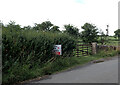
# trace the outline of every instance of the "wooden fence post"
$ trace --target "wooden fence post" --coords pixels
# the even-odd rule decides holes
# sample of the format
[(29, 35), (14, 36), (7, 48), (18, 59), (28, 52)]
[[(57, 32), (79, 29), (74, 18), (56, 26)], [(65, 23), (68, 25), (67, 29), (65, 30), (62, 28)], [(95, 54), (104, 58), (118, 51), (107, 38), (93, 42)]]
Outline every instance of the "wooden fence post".
[(97, 52), (97, 43), (95, 42), (93, 43), (92, 44), (92, 54), (96, 54)]

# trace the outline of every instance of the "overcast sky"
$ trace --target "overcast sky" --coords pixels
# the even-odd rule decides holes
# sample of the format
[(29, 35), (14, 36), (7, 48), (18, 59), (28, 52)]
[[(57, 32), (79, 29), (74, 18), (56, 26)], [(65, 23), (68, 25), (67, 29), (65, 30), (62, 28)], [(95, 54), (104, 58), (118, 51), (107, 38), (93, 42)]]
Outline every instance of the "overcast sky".
[(6, 24), (7, 23), (11, 20), (16, 22), (16, 24), (20, 24), (21, 26), (25, 26), (29, 25), (33, 26), (35, 22), (36, 23), (40, 23), (47, 20), (51, 21), (54, 25), (58, 25), (60, 28), (60, 30), (63, 30), (63, 25), (68, 24), (72, 24), (80, 29), (81, 32), (81, 26), (83, 26), (86, 22), (94, 24), (100, 29), (101, 29), (106, 33), (105, 29), (108, 27), (105, 25), (109, 25), (109, 34), (112, 35), (114, 34), (114, 31), (118, 29), (118, 1), (120, 0), (0, 0), (0, 20), (4, 23)]

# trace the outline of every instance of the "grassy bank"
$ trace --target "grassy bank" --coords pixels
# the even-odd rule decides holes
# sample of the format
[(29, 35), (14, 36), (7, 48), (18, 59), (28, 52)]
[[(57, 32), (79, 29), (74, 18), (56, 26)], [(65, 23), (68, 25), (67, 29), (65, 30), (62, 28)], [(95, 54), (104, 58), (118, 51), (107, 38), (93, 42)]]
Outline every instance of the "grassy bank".
[(15, 68), (9, 69), (10, 72), (8, 74), (4, 74), (3, 76), (3, 80), (4, 84), (9, 85), (7, 84), (12, 84), (17, 82), (26, 80), (36, 78), (41, 76), (53, 74), (53, 73), (61, 71), (72, 67), (78, 65), (82, 65), (89, 62), (93, 60), (98, 60), (96, 59), (111, 57), (117, 55), (117, 51), (102, 51), (98, 53), (99, 54), (87, 56), (77, 57), (68, 57), (62, 58), (58, 56), (57, 57), (55, 61), (46, 63), (41, 66), (37, 65), (33, 66), (35, 67), (31, 69), (29, 68), (29, 64), (24, 65), (22, 66), (18, 64), (20, 63), (15, 63), (17, 64), (13, 67)]

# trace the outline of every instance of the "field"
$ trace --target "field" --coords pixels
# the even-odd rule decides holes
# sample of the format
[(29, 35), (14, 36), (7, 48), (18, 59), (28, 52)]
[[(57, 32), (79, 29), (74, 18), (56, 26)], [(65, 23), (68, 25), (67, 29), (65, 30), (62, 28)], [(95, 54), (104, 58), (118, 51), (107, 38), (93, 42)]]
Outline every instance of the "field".
[(109, 37), (108, 39), (109, 43), (108, 41), (107, 45), (118, 46), (119, 40), (118, 42), (118, 38), (116, 38), (112, 36), (113, 37)]
[[(115, 36), (110, 36), (106, 39), (108, 40), (103, 44), (105, 45), (114, 46), (118, 46), (119, 40), (118, 42), (118, 38), (113, 37)], [(100, 45), (101, 45), (101, 43), (97, 43)], [(100, 38), (99, 39), (100, 41)]]

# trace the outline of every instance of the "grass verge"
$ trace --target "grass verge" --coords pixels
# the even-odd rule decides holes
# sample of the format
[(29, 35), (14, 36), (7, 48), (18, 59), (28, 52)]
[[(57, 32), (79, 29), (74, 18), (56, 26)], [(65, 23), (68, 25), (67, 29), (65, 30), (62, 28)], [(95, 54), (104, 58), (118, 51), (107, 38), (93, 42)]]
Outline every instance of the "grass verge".
[(22, 66), (18, 63), (16, 63), (16, 65), (10, 68), (8, 73), (3, 75), (3, 85), (8, 85), (18, 82), (27, 80), (35, 78), (46, 75), (50, 75), (54, 73), (59, 72), (63, 70), (68, 69), (75, 66), (80, 65), (86, 64), (87, 63), (91, 61), (103, 58), (112, 57), (116, 55), (117, 55), (117, 51), (113, 51), (109, 50), (110, 51), (100, 51), (98, 54), (94, 55), (87, 56), (77, 57), (64, 57), (66, 58), (57, 57), (55, 61), (53, 62), (45, 63), (41, 68), (39, 65), (35, 65), (34, 68), (30, 69), (29, 66), (30, 65), (22, 65)]

